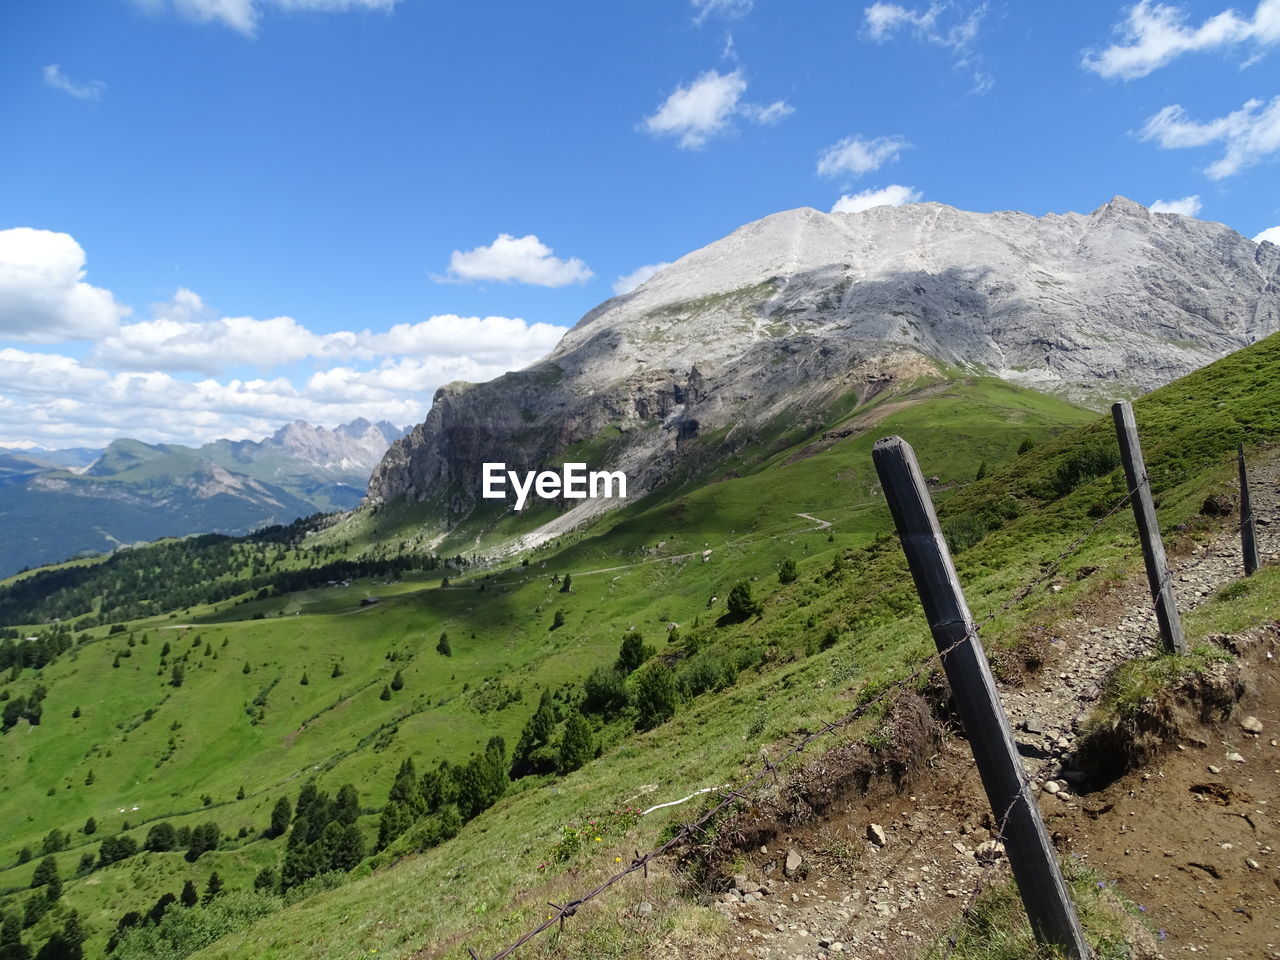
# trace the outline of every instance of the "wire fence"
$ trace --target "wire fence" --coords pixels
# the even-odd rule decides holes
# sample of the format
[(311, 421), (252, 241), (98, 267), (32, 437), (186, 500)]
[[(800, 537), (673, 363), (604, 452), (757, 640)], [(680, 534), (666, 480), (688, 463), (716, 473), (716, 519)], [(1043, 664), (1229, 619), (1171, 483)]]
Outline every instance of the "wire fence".
[[(963, 637), (924, 659), (909, 673), (841, 717), (827, 722), (798, 740), (776, 760), (766, 760), (753, 775), (736, 787), (712, 788), (702, 792), (720, 792), (721, 800), (694, 820), (681, 825), (677, 832), (662, 844), (642, 855), (638, 850), (628, 864), (596, 886), (563, 903), (549, 903), (551, 914), (495, 954), (485, 957), (468, 947), (471, 960), (504, 960), (551, 928), (560, 928), (585, 905), (598, 898), (637, 871), (647, 877), (650, 864), (692, 840), (734, 804), (747, 800), (749, 793), (765, 779), (776, 775), (778, 769), (824, 737), (858, 722), (905, 691), (943, 663), (949, 654), (978, 637), (979, 630), (1022, 603), (1035, 591), (1057, 575), (1063, 564), (1077, 553), (1109, 521), (1133, 499), (1144, 485), (1150, 490), (1150, 476), (1145, 474), (1138, 485), (1131, 488), (1091, 525), (1048, 563), (1032, 581), (980, 620), (973, 621)], [(959, 915), (961, 922), (971, 917), (983, 892), (989, 888), (1001, 861), (997, 855), (988, 860), (971, 886)], [(1013, 796), (1001, 816), (993, 821), (992, 839), (1002, 844), (1009, 821), (1022, 797), (1021, 791)], [(1052, 754), (1033, 772), (1022, 771), (1022, 786), (1024, 790), (1038, 781), (1059, 761)], [(958, 932), (947, 934), (948, 959), (959, 945)], [(1163, 588), (1174, 575), (1167, 564), (1158, 587)], [(886, 586), (868, 601), (892, 588)]]

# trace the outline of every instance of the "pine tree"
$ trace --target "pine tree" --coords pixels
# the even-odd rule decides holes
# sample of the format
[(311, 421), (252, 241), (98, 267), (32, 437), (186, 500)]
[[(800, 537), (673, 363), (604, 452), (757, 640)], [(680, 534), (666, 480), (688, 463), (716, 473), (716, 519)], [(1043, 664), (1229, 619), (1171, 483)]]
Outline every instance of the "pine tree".
[(615, 665), (615, 669), (625, 675), (632, 673), (654, 654), (653, 649), (644, 644), (642, 636), (639, 631), (632, 630), (624, 634)]
[(730, 591), (727, 602), (728, 613), (731, 618), (738, 620), (744, 620), (761, 612), (762, 605), (753, 598), (749, 583), (745, 581), (738, 581)]
[(256, 876), (254, 882), (254, 890), (259, 892), (268, 893), (274, 893), (278, 887), (279, 883), (279, 878), (275, 869), (271, 867), (264, 867)]
[(380, 700), (384, 701), (388, 701), (392, 699), (392, 696), (390, 688), (386, 686), (384, 686), (380, 694)]
[(590, 760), (594, 753), (591, 727), (581, 712), (575, 709), (570, 713), (560, 740), (557, 762), (557, 771), (563, 775), (578, 769)]
[(566, 621), (565, 612), (558, 608), (553, 615), (553, 621), (550, 629), (553, 630), (558, 629), (564, 625)]
[(442, 632), (436, 647), (437, 652), (444, 656), (449, 657), (453, 656), (447, 632)]
[(154, 825), (149, 829), (144, 842), (144, 848), (149, 851), (158, 852), (172, 851), (177, 845), (176, 831), (169, 821), (163, 821)]
[(245, 799), (246, 793), (243, 785), (240, 785), (237, 792), (236, 799), (241, 800)]
[(285, 833), (292, 818), (292, 811), (288, 798), (281, 795), (272, 811), (268, 833), (268, 837), (279, 837)]
[(17, 914), (5, 913), (0, 928), (0, 960), (29, 960), (31, 955), (28, 947), (22, 940), (22, 920)]
[(787, 557), (781, 563), (779, 567), (778, 577), (781, 584), (788, 584), (793, 582), (797, 579), (798, 573), (797, 565), (794, 559)]
[(334, 662), (331, 673), (331, 678), (337, 678), (341, 676), (343, 672), (341, 668), (339, 663)]
[(48, 883), (58, 876), (56, 860), (51, 856), (46, 856), (36, 867), (30, 884), (30, 888), (37, 888)]
[(224, 884), (218, 873), (215, 870), (210, 876), (206, 884), (205, 892), (202, 899), (202, 904), (207, 905), (212, 902), (215, 898), (221, 894)]
[(975, 476), (975, 481), (984, 479), (987, 475), (988, 471), (987, 463), (984, 459), (980, 463)]
[(354, 824), (358, 820), (360, 813), (359, 796), (355, 786), (349, 783), (343, 785), (339, 790), (335, 800), (333, 811), (334, 819), (342, 825), (347, 826)]
[(199, 895), (195, 883), (191, 879), (187, 879), (184, 884), (179, 900), (184, 907), (189, 908), (194, 907), (199, 901)]
[(566, 593), (571, 592), (571, 574), (566, 573), (561, 587), (559, 592)]
[(309, 684), (309, 679), (307, 673), (304, 671), (301, 676), (300, 685), (305, 686)]
[(171, 686), (178, 688), (183, 685), (185, 675), (183, 668), (180, 664), (175, 664), (172, 669), (170, 683)]
[(86, 835), (91, 835), (95, 833), (97, 828), (96, 821), (93, 817), (88, 817), (82, 828), (82, 832)]
[(399, 692), (404, 686), (404, 680), (401, 671), (397, 670), (390, 684), (392, 690)]
[(524, 726), (514, 753), (510, 773), (511, 779), (516, 779), (533, 773), (540, 772), (551, 765), (551, 757), (537, 756), (538, 752), (548, 745), (555, 727), (555, 716), (549, 690), (544, 689), (538, 707)]
[(646, 730), (657, 726), (674, 716), (678, 697), (678, 692), (673, 674), (661, 660), (648, 663), (634, 675), (632, 701), (636, 709), (636, 727), (640, 730)]

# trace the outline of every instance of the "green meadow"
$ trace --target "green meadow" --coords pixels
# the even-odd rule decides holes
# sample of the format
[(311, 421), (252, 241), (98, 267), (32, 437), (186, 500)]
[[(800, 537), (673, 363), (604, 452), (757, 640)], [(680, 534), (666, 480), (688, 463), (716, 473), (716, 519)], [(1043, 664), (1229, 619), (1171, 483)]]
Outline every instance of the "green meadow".
[[(0, 757), (11, 774), (0, 787), (0, 910), (21, 914), (45, 836), (58, 829), (71, 839), (55, 856), (64, 886), (60, 901), (22, 934), (29, 945), (46, 940), (74, 908), (88, 933), (86, 956), (101, 956), (119, 917), (216, 870), (231, 891), (249, 890), (261, 869), (280, 865), (288, 839), (263, 837), (275, 803), (311, 781), (332, 795), (348, 782), (358, 789), (366, 848), (373, 855), (381, 810), (403, 761), (412, 757), (418, 772), (460, 763), (500, 735), (511, 752), (545, 691), (552, 692), (558, 730), (579, 701), (586, 676), (615, 662), (624, 632), (637, 629), (681, 686), (675, 717), (641, 733), (631, 713), (590, 717), (597, 757), (573, 773), (526, 775), (452, 839), (430, 847), (413, 830), (327, 889), (268, 901), (269, 914), (253, 923), (226, 921), (206, 957), (394, 957), (497, 948), (544, 912), (541, 904), (604, 873), (619, 858), (655, 842), (688, 807), (657, 812), (557, 863), (552, 856), (566, 826), (624, 807), (659, 803), (739, 777), (797, 733), (848, 711), (861, 692), (903, 676), (932, 648), (872, 470), (869, 448), (892, 432), (910, 441), (929, 477), (975, 613), (982, 616), (1013, 596), (1123, 494), (1123, 479), (1107, 458), (1082, 455), (1111, 444), (1110, 419), (995, 380), (976, 378), (906, 388), (881, 412), (837, 404), (819, 430), (798, 438), (782, 423), (753, 446), (735, 446), (733, 470), (717, 459), (716, 438), (705, 438), (700, 470), (541, 548), (488, 564), (438, 568), (164, 611), (111, 632), (107, 624), (75, 631), (76, 643), (44, 667), (6, 672), (0, 695), (12, 700), (46, 687), (39, 725), (20, 720), (0, 738)], [(1237, 442), (1270, 443), (1280, 432), (1280, 337), (1273, 337), (1136, 402), (1165, 530), (1172, 537), (1199, 536), (1199, 503), (1231, 481), (1227, 456)], [(995, 621), (984, 638), (996, 652), (1044, 635), (1079, 603), (1140, 565), (1128, 510), (1111, 518), (1068, 560), (1056, 581)], [(263, 554), (289, 570), (328, 558), (420, 548), (431, 507), (366, 509), (287, 550)], [(189, 864), (180, 852), (148, 852), (79, 874), (78, 863), (108, 836), (125, 831), (139, 841), (160, 820), (179, 826), (217, 822), (223, 843)], [(572, 956), (638, 956), (637, 923), (621, 901), (592, 908), (601, 922), (571, 926), (557, 948)], [(663, 935), (693, 947), (716, 938), (715, 924), (685, 900), (665, 871), (650, 898), (667, 898)], [(487, 553), (537, 518), (488, 513), (477, 521)], [(725, 598), (739, 581), (749, 583), (761, 613), (739, 621), (725, 617)], [(795, 582), (778, 581), (783, 559), (796, 561)], [(15, 623), (24, 638), (50, 627)], [(458, 532), (439, 552), (463, 552)], [(444, 633), (452, 655), (436, 651)]]

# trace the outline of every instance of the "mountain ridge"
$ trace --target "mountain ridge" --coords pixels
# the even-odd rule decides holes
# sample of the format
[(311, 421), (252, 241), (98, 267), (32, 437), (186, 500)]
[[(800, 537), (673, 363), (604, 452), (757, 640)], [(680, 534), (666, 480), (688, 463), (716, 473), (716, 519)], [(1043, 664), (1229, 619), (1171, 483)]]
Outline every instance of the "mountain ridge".
[(0, 577), (15, 572), (21, 567), (63, 560), (80, 553), (99, 552), (138, 541), (200, 533), (240, 533), (319, 512), (350, 509), (360, 502), (369, 475), (389, 443), (404, 432), (386, 421), (375, 424), (361, 418), (330, 430), (295, 420), (260, 441), (218, 439), (195, 448), (176, 444), (151, 444), (128, 438), (115, 439), (86, 466), (67, 468), (32, 456), (0, 455)]
[[(769, 215), (675, 261), (629, 293), (611, 298), (588, 312), (544, 359), (484, 384), (449, 383), (437, 391), (428, 418), (391, 446), (370, 479), (366, 504), (433, 502), (454, 525), (478, 509), (480, 464), (504, 460), (514, 469), (541, 469), (566, 453), (608, 455), (610, 469), (624, 469), (637, 492), (652, 489), (704, 443), (741, 445), (777, 418), (808, 418), (850, 392), (863, 402), (895, 384), (949, 371), (993, 376), (1092, 404), (1145, 392), (1280, 329), (1280, 247), (1252, 242), (1223, 225), (1157, 212), (1118, 195), (1089, 214), (972, 213), (937, 203), (884, 206), (853, 214), (828, 214), (805, 207)], [(555, 529), (586, 519), (606, 505), (584, 500)]]

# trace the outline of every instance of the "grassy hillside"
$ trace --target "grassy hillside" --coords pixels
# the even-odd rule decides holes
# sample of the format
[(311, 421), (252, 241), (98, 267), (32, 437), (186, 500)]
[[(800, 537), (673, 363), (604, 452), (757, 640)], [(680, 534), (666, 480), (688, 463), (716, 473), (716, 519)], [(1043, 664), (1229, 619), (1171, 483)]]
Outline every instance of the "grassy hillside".
[[(1108, 420), (988, 379), (912, 396), (857, 423), (858, 410), (832, 424), (844, 437), (809, 436), (778, 450), (767, 444), (728, 474), (660, 493), (500, 569), (412, 573), (163, 613), (114, 633), (99, 625), (42, 668), (8, 672), (0, 696), (29, 698), (38, 683), (47, 689), (38, 726), (21, 719), (0, 740), (8, 769), (25, 771), (0, 786), (0, 814), (9, 825), (0, 880), (5, 910), (21, 910), (43, 838), (56, 828), (73, 839), (56, 857), (65, 885), (59, 905), (25, 933), (29, 943), (50, 935), (74, 906), (90, 932), (89, 955), (99, 955), (119, 916), (216, 869), (232, 888), (247, 889), (261, 867), (280, 863), (286, 840), (261, 838), (276, 800), (312, 780), (329, 793), (355, 783), (364, 813), (358, 825), (372, 845), (381, 808), (406, 756), (423, 772), (442, 759), (460, 763), (499, 734), (511, 752), (544, 691), (552, 691), (557, 730), (580, 703), (583, 679), (615, 661), (623, 633), (634, 626), (657, 651), (683, 697), (673, 719), (637, 733), (634, 712), (589, 716), (599, 756), (572, 774), (527, 776), (510, 784), (506, 796), (443, 845), (394, 861), (424, 844), (413, 830), (335, 889), (294, 900), (267, 897), (268, 916), (207, 948), (205, 956), (409, 956), (424, 947), (497, 946), (572, 876), (574, 887), (657, 837), (680, 810), (658, 812), (557, 863), (555, 854), (565, 826), (624, 807), (665, 801), (731, 778), (772, 743), (846, 711), (859, 690), (903, 672), (931, 647), (871, 470), (869, 446), (889, 432), (906, 436), (932, 477), (974, 611), (982, 614), (1010, 596), (1123, 491), (1114, 468), (1091, 478), (1088, 451), (1110, 444)], [(1203, 496), (1230, 477), (1225, 457), (1236, 441), (1267, 442), (1280, 433), (1273, 384), (1280, 381), (1280, 338), (1272, 338), (1137, 402), (1138, 419), (1169, 532), (1192, 523)], [(1123, 515), (1108, 525), (1073, 559), (1057, 593), (1040, 592), (998, 622), (986, 642), (1014, 646), (1133, 560), (1136, 542)], [(177, 853), (144, 853), (73, 879), (80, 857), (128, 820), (137, 840), (161, 817), (181, 826), (216, 820), (226, 840), (190, 865)], [(610, 922), (568, 934), (571, 951), (584, 956), (633, 956), (634, 933), (618, 909), (603, 908)], [(761, 616), (733, 622), (724, 617), (728, 590), (741, 579), (763, 603)], [(715, 937), (701, 912), (675, 912), (676, 937)], [(357, 517), (350, 528), (326, 534), (356, 551), (374, 519)], [(798, 579), (784, 586), (776, 574), (785, 557), (797, 562)], [(451, 657), (435, 650), (441, 632), (449, 634)], [(91, 837), (79, 831), (88, 816), (101, 825)], [(398, 670), (404, 687), (381, 698)], [(30, 863), (15, 863), (24, 845), (36, 855)], [(184, 683), (171, 685), (180, 660)]]

